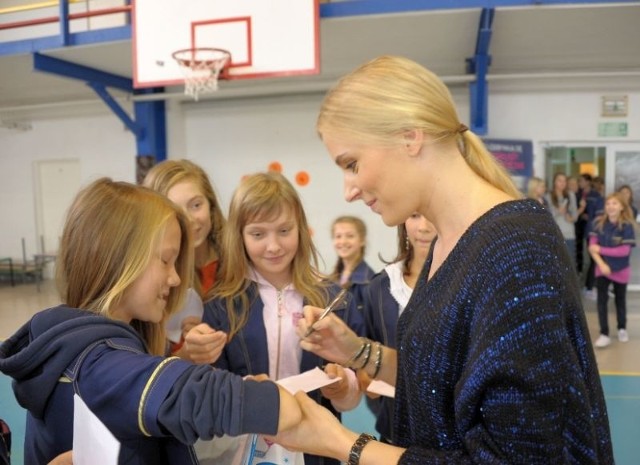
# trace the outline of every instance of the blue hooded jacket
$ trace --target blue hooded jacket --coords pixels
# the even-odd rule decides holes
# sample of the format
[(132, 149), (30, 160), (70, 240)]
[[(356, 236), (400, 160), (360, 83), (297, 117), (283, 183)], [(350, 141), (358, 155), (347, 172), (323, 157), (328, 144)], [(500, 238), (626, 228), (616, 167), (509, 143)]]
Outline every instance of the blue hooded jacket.
[(142, 339), (130, 325), (99, 316), (91, 312), (60, 306), (41, 311), (0, 346), (0, 371), (14, 379), (13, 387), (18, 403), (28, 411), (25, 441), (25, 465), (44, 464), (72, 447), (73, 421), (73, 393), (77, 393), (121, 443), (119, 464), (198, 464), (195, 454), (190, 445), (199, 437), (206, 439), (225, 434), (234, 435), (249, 433), (276, 434), (278, 425), (279, 411), (279, 394), (276, 384), (268, 382), (243, 381), (239, 376), (206, 365), (197, 366), (179, 359), (153, 356), (148, 353)]

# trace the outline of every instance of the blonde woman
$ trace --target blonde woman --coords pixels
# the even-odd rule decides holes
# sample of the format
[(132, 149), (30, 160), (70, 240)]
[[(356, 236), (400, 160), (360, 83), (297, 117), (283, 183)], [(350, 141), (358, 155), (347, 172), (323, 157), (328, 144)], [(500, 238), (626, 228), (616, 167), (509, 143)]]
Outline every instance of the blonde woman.
[(446, 85), (436, 76), (413, 60), (385, 55), (367, 63), (341, 79), (323, 100), (316, 128), (330, 156), (343, 173), (346, 201), (362, 201), (388, 225), (399, 225), (416, 211), (433, 223), (438, 234), (411, 297), (397, 324), (397, 350), (383, 345), (378, 352), (376, 344), (359, 338), (338, 318), (317, 319), (323, 309), (308, 306), (298, 328), (303, 337), (309, 325), (316, 330), (300, 342), (303, 348), (346, 366), (362, 367), (369, 376), (395, 385), (394, 445), (384, 444), (345, 428), (302, 393), (296, 394), (305, 415), (300, 425), (274, 438), (287, 447), (333, 457), (352, 465), (452, 463), (550, 463), (611, 464), (613, 460), (606, 406), (577, 284), (563, 238), (548, 211), (536, 201), (522, 198), (507, 172), (489, 153), (478, 136), (461, 123)]
[(300, 420), (300, 411), (294, 398), (274, 383), (249, 380), (206, 365), (197, 365), (175, 358), (165, 358), (165, 320), (181, 307), (193, 270), (193, 260), (188, 221), (182, 211), (165, 197), (148, 189), (103, 178), (92, 183), (78, 194), (69, 211), (63, 231), (57, 265), (57, 275), (62, 305), (39, 312), (0, 347), (0, 371), (13, 378), (14, 391), (19, 403), (26, 408), (25, 464), (45, 464), (73, 446), (73, 398), (76, 393), (121, 443), (119, 462), (145, 464), (166, 463), (197, 464), (191, 444), (199, 437), (210, 439), (213, 435), (251, 433), (272, 433), (291, 426)]

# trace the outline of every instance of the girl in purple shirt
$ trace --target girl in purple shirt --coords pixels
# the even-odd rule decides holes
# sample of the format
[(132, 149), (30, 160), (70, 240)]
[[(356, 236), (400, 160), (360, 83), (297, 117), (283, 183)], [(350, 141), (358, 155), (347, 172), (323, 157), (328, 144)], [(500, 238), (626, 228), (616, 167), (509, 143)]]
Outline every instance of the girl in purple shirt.
[(633, 225), (633, 219), (620, 193), (616, 192), (609, 195), (605, 202), (605, 214), (595, 220), (590, 233), (589, 246), (589, 252), (596, 264), (597, 309), (600, 327), (600, 335), (594, 345), (600, 348), (607, 347), (611, 342), (609, 331), (607, 314), (608, 294), (608, 287), (613, 283), (618, 329), (618, 338), (620, 342), (628, 342), (629, 338), (626, 329), (626, 290), (630, 277), (631, 270), (630, 263), (631, 247), (635, 246), (635, 235)]

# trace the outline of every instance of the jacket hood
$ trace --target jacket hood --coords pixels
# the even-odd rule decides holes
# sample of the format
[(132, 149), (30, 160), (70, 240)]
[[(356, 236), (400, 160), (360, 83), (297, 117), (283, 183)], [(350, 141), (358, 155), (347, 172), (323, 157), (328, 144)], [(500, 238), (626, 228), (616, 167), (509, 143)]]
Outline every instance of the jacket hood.
[(141, 350), (145, 350), (143, 341), (130, 325), (103, 317), (87, 311), (61, 306), (57, 306), (38, 313), (0, 346), (0, 372), (13, 378), (13, 387), (18, 403), (33, 414), (37, 418), (42, 418), (48, 400), (61, 376), (71, 363), (83, 350), (96, 341), (117, 337), (134, 338), (139, 341)]

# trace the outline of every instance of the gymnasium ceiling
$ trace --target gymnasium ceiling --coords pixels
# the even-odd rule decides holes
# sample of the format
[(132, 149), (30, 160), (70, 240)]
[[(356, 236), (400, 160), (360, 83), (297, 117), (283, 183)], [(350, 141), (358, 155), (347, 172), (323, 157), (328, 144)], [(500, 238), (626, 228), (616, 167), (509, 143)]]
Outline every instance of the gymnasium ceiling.
[[(492, 62), (487, 75), (491, 91), (550, 89), (591, 89), (640, 91), (640, 1), (620, 3), (511, 7), (496, 7), (489, 50)], [(363, 62), (381, 54), (401, 54), (419, 61), (444, 78), (451, 86), (466, 85), (473, 76), (466, 73), (466, 59), (474, 55), (481, 8), (416, 11), (331, 17), (323, 15), (320, 22), (321, 50), (321, 74), (314, 76), (224, 82), (214, 98), (237, 98), (288, 93), (324, 92), (338, 77)], [(0, 56), (0, 119), (4, 122), (39, 109), (78, 105), (100, 101), (98, 96), (83, 82), (33, 70), (32, 54)], [(132, 77), (131, 40), (94, 45), (42, 51), (42, 53), (78, 64), (126, 77)], [(181, 88), (166, 88), (166, 98), (181, 98)], [(129, 98), (123, 92), (112, 90), (112, 94), (119, 99)]]

